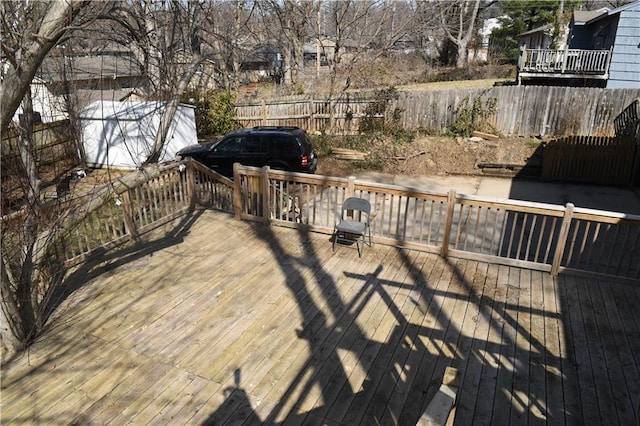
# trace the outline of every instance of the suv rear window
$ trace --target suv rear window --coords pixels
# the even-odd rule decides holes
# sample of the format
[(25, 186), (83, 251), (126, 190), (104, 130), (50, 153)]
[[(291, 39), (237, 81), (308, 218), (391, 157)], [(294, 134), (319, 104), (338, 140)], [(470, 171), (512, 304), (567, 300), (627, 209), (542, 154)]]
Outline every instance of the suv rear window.
[(313, 150), (313, 146), (311, 140), (308, 135), (307, 133), (303, 133), (303, 135), (299, 136), (298, 139), (301, 144), (303, 148), (303, 152), (305, 153), (309, 153)]

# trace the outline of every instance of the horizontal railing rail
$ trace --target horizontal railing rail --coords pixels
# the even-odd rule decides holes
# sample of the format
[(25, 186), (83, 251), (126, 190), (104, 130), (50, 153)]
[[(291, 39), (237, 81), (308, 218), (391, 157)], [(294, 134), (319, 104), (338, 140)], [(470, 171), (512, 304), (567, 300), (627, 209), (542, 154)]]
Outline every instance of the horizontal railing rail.
[(236, 215), (244, 219), (266, 221), (290, 227), (301, 227), (331, 234), (340, 213), (341, 205), (347, 197), (354, 196), (367, 199), (373, 208), (371, 227), (373, 239), (377, 242), (414, 248), (437, 253), (443, 256), (453, 256), (546, 271), (557, 274), (562, 272), (584, 274), (636, 281), (640, 278), (640, 216), (576, 208), (570, 203), (565, 206), (514, 200), (506, 200), (464, 195), (454, 192), (438, 193), (403, 187), (346, 179), (271, 170), (267, 167), (261, 169), (236, 165), (234, 179), (238, 184)]

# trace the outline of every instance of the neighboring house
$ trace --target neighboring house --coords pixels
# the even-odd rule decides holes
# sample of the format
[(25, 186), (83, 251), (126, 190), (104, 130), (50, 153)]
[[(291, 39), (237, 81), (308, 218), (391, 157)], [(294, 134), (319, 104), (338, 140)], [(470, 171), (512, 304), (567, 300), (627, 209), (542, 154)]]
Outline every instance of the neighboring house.
[[(204, 91), (212, 90), (220, 87), (222, 78), (216, 62), (208, 57), (195, 58), (193, 54), (189, 50), (181, 49), (173, 53), (173, 63), (176, 75), (181, 75), (189, 69), (195, 60), (199, 61), (197, 68), (189, 83), (189, 88), (193, 90)], [(213, 56), (207, 47), (203, 44), (201, 55), (206, 55)]]
[(498, 18), (488, 18), (483, 21), (482, 27), (478, 31), (478, 43), (471, 47), (469, 47), (467, 57), (469, 62), (475, 61), (488, 62), (490, 58), (489, 49), (492, 29), (501, 27), (501, 24)]
[(518, 35), (518, 39), (520, 48), (525, 48), (529, 50), (534, 49), (550, 49), (552, 42), (552, 38), (553, 24), (546, 24), (548, 25), (541, 26), (525, 32)]
[(279, 82), (283, 75), (284, 63), (284, 57), (279, 48), (273, 45), (265, 44), (254, 47), (242, 60), (240, 69), (244, 76), (243, 80), (246, 83), (257, 81), (270, 79)]
[(541, 84), (577, 84), (613, 88), (640, 88), (640, 1), (635, 1), (612, 10), (604, 9), (593, 11), (575, 11), (569, 26), (566, 47), (558, 49), (550, 49), (550, 28), (542, 27), (519, 35), (520, 41), (520, 52), (518, 60), (518, 82), (534, 81)]
[(315, 38), (304, 44), (303, 48), (304, 62), (305, 66), (317, 66), (316, 58), (317, 60), (318, 51), (320, 52), (321, 66), (326, 66), (332, 63), (335, 49), (335, 41), (327, 38), (321, 38), (319, 39)]
[[(74, 104), (76, 109), (80, 109), (92, 102), (98, 100), (120, 100), (137, 90), (143, 88), (146, 81), (139, 63), (130, 53), (119, 53), (109, 52), (105, 54), (75, 55), (65, 55), (61, 49), (45, 59), (32, 82), (31, 86), (34, 114), (39, 116), (42, 122), (50, 122), (69, 118), (69, 105)], [(19, 108), (14, 119), (23, 111)]]

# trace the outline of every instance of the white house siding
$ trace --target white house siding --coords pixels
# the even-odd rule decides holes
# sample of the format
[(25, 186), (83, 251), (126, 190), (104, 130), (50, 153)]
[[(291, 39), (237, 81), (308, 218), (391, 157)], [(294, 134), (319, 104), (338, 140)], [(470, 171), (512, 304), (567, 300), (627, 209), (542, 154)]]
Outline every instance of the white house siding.
[[(31, 85), (31, 89), (33, 109), (34, 113), (39, 114), (41, 121), (45, 123), (68, 119), (69, 117), (66, 111), (66, 104), (64, 98), (54, 96), (50, 93), (44, 82), (36, 77)], [(13, 120), (18, 121), (19, 117), (22, 113), (22, 105), (21, 103), (14, 115)]]
[(610, 76), (607, 84), (607, 88), (640, 88), (640, 2), (636, 2), (620, 13), (616, 37), (610, 67)]

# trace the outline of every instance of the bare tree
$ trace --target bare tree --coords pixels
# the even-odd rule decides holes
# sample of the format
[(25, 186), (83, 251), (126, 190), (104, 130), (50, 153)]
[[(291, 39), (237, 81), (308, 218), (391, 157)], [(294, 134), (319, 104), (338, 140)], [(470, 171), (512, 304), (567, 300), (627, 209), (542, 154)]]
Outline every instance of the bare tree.
[(260, 8), (264, 32), (268, 39), (275, 40), (282, 52), (285, 66), (284, 75), (284, 81), (296, 85), (298, 70), (304, 66), (304, 44), (314, 33), (315, 29), (314, 20), (322, 1), (302, 0), (304, 1), (288, 0), (281, 1), (270, 0), (260, 3)]
[(440, 2), (440, 13), (441, 23), (447, 37), (457, 48), (456, 68), (462, 68), (467, 65), (467, 48), (470, 42), (473, 38), (476, 30), (476, 20), (480, 4), (480, 0), (458, 0), (449, 2)]
[(37, 291), (38, 275), (42, 270), (46, 253), (46, 239), (41, 238), (42, 227), (52, 226), (42, 215), (41, 188), (32, 129), (32, 105), (30, 85), (38, 69), (48, 52), (57, 44), (71, 37), (74, 30), (92, 20), (102, 4), (80, 1), (25, 2), (2, 2), (1, 8), (2, 30), (2, 51), (3, 55), (1, 91), (3, 106), (0, 110), (2, 135), (7, 133), (13, 117), (21, 102), (23, 113), (18, 126), (20, 157), (16, 168), (25, 178), (19, 178), (24, 196), (24, 204), (17, 221), (2, 220), (2, 258), (0, 331), (2, 335), (2, 345), (12, 351), (16, 351), (31, 340), (43, 326)]

